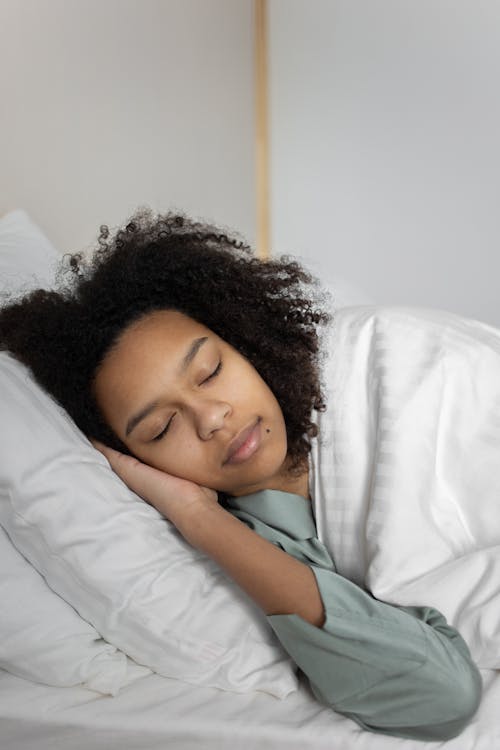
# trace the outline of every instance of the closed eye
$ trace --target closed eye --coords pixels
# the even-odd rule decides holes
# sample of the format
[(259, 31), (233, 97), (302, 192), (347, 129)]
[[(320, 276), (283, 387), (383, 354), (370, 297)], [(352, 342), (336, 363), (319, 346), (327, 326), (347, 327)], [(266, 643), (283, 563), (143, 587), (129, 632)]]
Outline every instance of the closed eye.
[(175, 415), (174, 413), (170, 419), (163, 429), (153, 438), (152, 437), (152, 442), (157, 441), (158, 441), (164, 437), (168, 431)]
[[(175, 416), (175, 413), (170, 419), (163, 429), (152, 439), (152, 443), (160, 440), (166, 435)], [(208, 382), (219, 374), (222, 368), (222, 360), (220, 360), (216, 368), (202, 383), (203, 384)]]
[(213, 372), (204, 380), (202, 384), (208, 382), (219, 374), (222, 368), (222, 360), (220, 360), (217, 366)]

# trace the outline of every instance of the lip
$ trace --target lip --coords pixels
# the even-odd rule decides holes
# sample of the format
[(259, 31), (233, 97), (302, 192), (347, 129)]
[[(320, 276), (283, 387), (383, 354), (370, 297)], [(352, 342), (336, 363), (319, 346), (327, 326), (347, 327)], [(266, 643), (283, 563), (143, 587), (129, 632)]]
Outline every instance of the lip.
[(235, 464), (244, 462), (254, 454), (260, 446), (261, 440), (261, 432), (260, 427), (261, 419), (260, 417), (249, 426), (243, 429), (231, 442), (228, 447), (226, 458), (223, 464)]

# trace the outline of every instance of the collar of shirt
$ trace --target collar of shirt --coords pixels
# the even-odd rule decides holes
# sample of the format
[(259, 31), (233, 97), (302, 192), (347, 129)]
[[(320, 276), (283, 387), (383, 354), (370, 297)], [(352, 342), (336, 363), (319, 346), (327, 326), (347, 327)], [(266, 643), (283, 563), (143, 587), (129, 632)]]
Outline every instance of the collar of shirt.
[(245, 523), (257, 533), (280, 547), (293, 556), (307, 563), (335, 571), (335, 565), (327, 549), (318, 539), (311, 503), (302, 496), (277, 490), (263, 490), (244, 496), (228, 498), (224, 504), (228, 511)]

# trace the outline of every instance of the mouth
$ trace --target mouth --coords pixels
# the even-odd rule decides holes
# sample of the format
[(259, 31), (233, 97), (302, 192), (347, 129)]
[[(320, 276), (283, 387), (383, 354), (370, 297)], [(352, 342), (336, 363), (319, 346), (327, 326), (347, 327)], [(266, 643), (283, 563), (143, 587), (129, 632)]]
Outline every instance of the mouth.
[(249, 459), (258, 449), (261, 443), (261, 428), (260, 430), (261, 417), (260, 417), (249, 426), (243, 429), (229, 445), (224, 465), (229, 464), (236, 464), (241, 463)]

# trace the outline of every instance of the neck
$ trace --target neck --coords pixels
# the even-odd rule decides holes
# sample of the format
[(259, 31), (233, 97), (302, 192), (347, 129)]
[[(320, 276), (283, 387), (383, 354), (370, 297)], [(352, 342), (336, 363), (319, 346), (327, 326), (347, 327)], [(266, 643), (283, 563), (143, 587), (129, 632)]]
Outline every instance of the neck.
[(251, 494), (265, 489), (282, 491), (302, 496), (306, 499), (310, 500), (308, 481), (308, 473), (307, 471), (302, 475), (296, 478), (288, 479), (284, 478), (281, 480), (278, 478), (262, 485), (231, 493), (229, 493), (235, 497)]
[(308, 483), (309, 473), (306, 469), (304, 473), (297, 477), (287, 479), (285, 478), (282, 483), (278, 483), (282, 486), (274, 486), (268, 489), (278, 489), (282, 491), (288, 492), (302, 496), (306, 499), (310, 500)]
[(304, 497), (305, 499), (310, 500), (308, 481), (309, 477), (309, 472), (307, 470), (299, 476), (290, 477), (289, 475), (285, 474), (282, 476), (278, 475), (268, 482), (263, 485), (260, 489), (276, 490), (299, 495)]
[(305, 499), (310, 500), (309, 489), (309, 473), (308, 469), (298, 476), (290, 476), (286, 466), (282, 471), (267, 481), (263, 481), (261, 485), (256, 485), (252, 487), (248, 487), (239, 491), (230, 493), (235, 497), (254, 493), (265, 489), (282, 491), (303, 496)]

